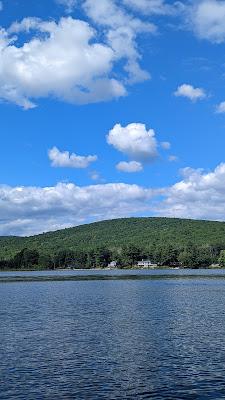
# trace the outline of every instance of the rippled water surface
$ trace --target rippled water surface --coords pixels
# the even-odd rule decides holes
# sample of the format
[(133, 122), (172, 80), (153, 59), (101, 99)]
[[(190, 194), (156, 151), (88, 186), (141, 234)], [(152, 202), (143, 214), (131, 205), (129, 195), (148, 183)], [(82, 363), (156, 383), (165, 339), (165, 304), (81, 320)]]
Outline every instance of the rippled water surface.
[(18, 273), (0, 273), (0, 399), (24, 399), (28, 400), (57, 399), (185, 399), (225, 399), (225, 271), (214, 270), (210, 271), (154, 270), (156, 271), (65, 271)]

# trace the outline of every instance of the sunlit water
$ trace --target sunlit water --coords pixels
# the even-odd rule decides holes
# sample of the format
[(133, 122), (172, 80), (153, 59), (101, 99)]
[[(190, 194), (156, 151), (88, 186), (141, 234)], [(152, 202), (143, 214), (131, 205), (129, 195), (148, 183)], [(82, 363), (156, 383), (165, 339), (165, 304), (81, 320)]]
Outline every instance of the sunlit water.
[(15, 273), (0, 273), (0, 399), (24, 399), (28, 400), (57, 399), (122, 399), (225, 399), (225, 271), (192, 271), (156, 271), (66, 271)]

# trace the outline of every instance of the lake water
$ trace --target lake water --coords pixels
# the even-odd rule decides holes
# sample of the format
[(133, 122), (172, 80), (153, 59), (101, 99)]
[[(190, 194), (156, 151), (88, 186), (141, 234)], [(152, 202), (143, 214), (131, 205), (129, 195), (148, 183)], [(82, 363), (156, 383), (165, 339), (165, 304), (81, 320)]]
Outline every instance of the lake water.
[(132, 271), (87, 271), (9, 272), (0, 273), (0, 399), (50, 400), (61, 399), (95, 400), (108, 399), (225, 399), (225, 270), (170, 270)]

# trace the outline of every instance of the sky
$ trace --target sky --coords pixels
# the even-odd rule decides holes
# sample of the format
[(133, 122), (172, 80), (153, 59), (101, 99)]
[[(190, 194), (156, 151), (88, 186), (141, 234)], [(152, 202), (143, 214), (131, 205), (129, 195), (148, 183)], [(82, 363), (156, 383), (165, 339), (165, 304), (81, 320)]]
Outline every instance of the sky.
[(0, 117), (1, 125), (0, 168), (0, 235), (31, 235), (106, 219), (135, 216), (161, 216), (225, 221), (225, 9), (225, 0), (166, 1), (162, 0), (33, 0), (2, 0), (0, 4)]

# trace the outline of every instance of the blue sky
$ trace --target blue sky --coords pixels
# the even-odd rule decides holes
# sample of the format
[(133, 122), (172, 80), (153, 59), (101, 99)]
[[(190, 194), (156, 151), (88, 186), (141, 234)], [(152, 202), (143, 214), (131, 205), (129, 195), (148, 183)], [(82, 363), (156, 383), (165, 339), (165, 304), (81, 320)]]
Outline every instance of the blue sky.
[(0, 234), (28, 235), (103, 219), (133, 216), (162, 216), (221, 220), (225, 220), (225, 90), (225, 1), (205, 0), (180, 2), (157, 0), (46, 0), (42, 2), (21, 0), (3, 1), (1, 3), (0, 78), (0, 117), (1, 123), (0, 174)]

